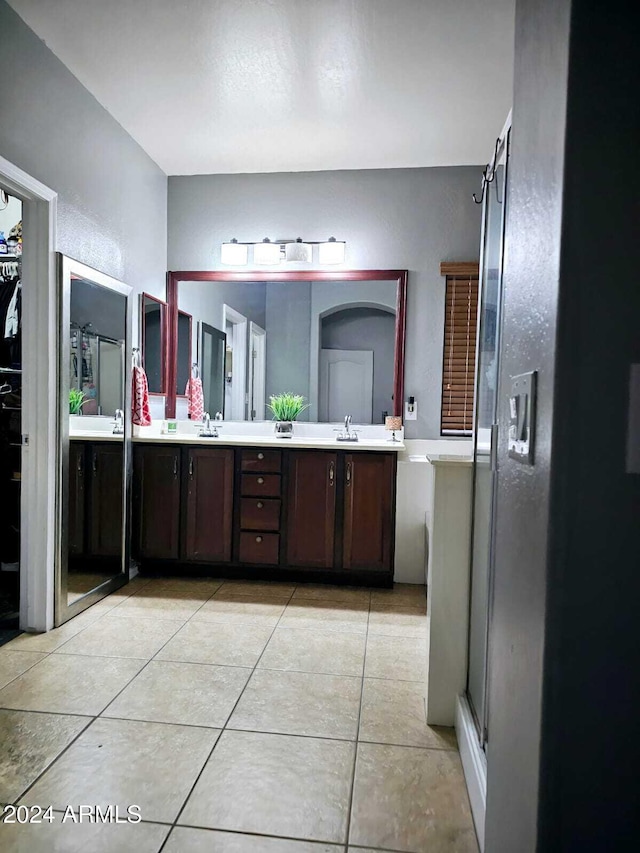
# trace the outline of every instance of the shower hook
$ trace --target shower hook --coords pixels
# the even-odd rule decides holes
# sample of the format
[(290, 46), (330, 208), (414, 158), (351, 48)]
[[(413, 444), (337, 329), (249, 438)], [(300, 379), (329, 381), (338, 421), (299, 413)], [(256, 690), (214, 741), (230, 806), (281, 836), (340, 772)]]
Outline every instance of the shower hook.
[(496, 173), (496, 163), (501, 139), (499, 136), (496, 140), (493, 158), (487, 165), (483, 171), (482, 178), (482, 190), (480, 198), (479, 200), (474, 192), (472, 196), (475, 204), (482, 204), (484, 198), (486, 186), (494, 181)]

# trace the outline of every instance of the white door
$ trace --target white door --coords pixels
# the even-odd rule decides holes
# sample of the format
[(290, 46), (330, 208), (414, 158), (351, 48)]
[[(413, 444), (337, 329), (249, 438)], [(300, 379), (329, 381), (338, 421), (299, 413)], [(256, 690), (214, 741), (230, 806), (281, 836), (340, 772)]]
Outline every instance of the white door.
[(250, 346), (249, 351), (250, 357), (249, 380), (249, 419), (261, 421), (266, 419), (265, 403), (266, 385), (266, 331), (256, 324), (250, 321)]
[(365, 424), (372, 424), (373, 392), (373, 351), (350, 351), (330, 349), (320, 349), (320, 385), (318, 421), (323, 422), (342, 422), (347, 414), (351, 415), (354, 423)]

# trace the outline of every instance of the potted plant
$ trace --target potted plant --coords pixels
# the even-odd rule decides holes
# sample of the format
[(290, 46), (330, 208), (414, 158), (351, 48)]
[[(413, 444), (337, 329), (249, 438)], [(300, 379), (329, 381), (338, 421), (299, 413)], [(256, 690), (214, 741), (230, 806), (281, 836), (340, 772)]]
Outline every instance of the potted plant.
[(288, 392), (276, 395), (271, 395), (268, 407), (273, 412), (273, 417), (276, 422), (275, 426), (275, 430), (277, 437), (284, 438), (291, 438), (293, 430), (293, 423), (309, 406), (302, 395), (298, 395)]
[(75, 389), (70, 389), (69, 394), (69, 412), (73, 415), (82, 415), (82, 407), (85, 401), (85, 396), (82, 391)]

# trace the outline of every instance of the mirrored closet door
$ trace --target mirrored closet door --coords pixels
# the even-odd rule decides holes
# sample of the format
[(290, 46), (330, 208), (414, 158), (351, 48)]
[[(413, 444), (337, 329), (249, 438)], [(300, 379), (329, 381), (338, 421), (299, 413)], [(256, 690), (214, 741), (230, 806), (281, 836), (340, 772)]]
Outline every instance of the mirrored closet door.
[(59, 489), (59, 529), (56, 580), (55, 623), (59, 625), (127, 582), (129, 577), (128, 523), (130, 452), (130, 400), (131, 392), (130, 351), (131, 287), (64, 256), (59, 255), (60, 324), (59, 335), (60, 360), (58, 389), (60, 482)]

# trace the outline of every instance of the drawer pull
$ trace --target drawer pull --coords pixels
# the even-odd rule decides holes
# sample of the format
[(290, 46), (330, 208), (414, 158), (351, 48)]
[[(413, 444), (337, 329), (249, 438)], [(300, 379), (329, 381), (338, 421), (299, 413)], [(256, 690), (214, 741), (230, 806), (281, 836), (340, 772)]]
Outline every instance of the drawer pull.
[(329, 467), (329, 481), (331, 486), (333, 486), (334, 482), (335, 474), (335, 463), (331, 460)]
[(259, 501), (257, 503), (257, 507), (258, 509), (262, 509), (264, 505), (263, 502)]
[(264, 458), (264, 453), (260, 452), (257, 454), (257, 458), (260, 460), (263, 460)]
[(262, 477), (258, 477), (257, 482), (257, 483), (261, 485), (264, 484), (264, 478)]
[(261, 536), (256, 536), (255, 540), (257, 543), (261, 543), (263, 541), (263, 537)]
[(349, 485), (351, 484), (352, 474), (352, 464), (353, 463), (349, 462), (346, 467), (346, 484)]
[(173, 472), (174, 478), (177, 478), (178, 470), (178, 460), (177, 456), (174, 456), (173, 465)]

